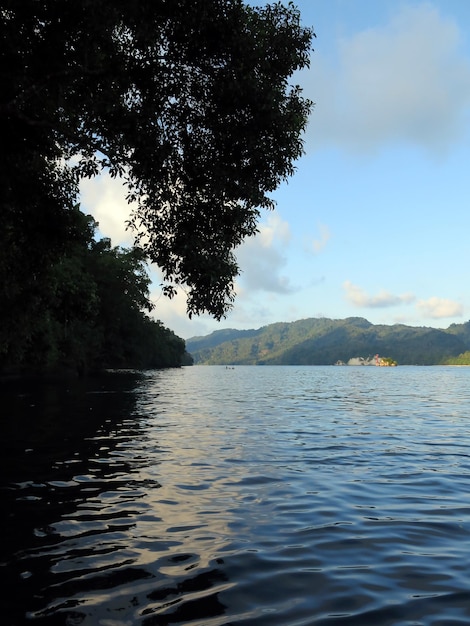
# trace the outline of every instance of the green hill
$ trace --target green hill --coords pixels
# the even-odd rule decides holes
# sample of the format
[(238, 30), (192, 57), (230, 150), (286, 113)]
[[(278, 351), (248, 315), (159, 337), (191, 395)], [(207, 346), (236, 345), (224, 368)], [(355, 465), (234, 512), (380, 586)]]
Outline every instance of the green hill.
[(305, 319), (290, 323), (274, 323), (255, 330), (239, 330), (229, 329), (217, 331), (206, 336), (188, 339), (185, 345), (197, 364), (211, 364), (234, 365), (241, 364), (264, 365), (329, 365), (359, 357), (369, 358), (376, 354), (393, 359), (403, 365), (408, 364), (427, 365), (448, 363), (470, 349), (470, 321), (462, 325), (454, 324), (445, 330), (426, 327), (412, 327), (401, 324), (393, 325), (374, 325), (362, 318), (353, 317), (342, 320), (319, 318)]

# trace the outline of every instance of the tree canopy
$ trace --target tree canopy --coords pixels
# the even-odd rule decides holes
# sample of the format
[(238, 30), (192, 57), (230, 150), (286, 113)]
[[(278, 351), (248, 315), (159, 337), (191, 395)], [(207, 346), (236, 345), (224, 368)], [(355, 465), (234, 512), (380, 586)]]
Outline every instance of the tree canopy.
[(294, 171), (294, 162), (302, 153), (302, 136), (312, 104), (288, 81), (296, 70), (308, 67), (313, 31), (301, 25), (299, 12), (292, 3), (250, 7), (241, 0), (85, 0), (0, 0), (0, 63), (3, 77), (0, 95), (0, 200), (4, 227), (0, 235), (0, 279), (11, 278), (4, 295), (14, 311), (20, 311), (32, 296), (21, 287), (23, 278), (29, 282), (62, 253), (74, 230), (71, 213), (77, 202), (80, 179), (106, 172), (123, 179), (134, 208), (130, 224), (143, 251), (163, 272), (166, 293), (171, 296), (179, 284), (185, 287), (189, 315), (207, 311), (218, 319), (225, 315), (234, 300), (234, 279), (239, 271), (233, 249), (255, 232), (260, 209), (273, 207), (270, 193)]
[(185, 350), (185, 341), (146, 314), (154, 308), (149, 296), (149, 279), (142, 250), (138, 248), (125, 249), (112, 246), (109, 239), (97, 240), (95, 234), (96, 222), (76, 207), (69, 212), (70, 234), (67, 247), (39, 273), (23, 277), (18, 303), (12, 314), (2, 316), (0, 327), (0, 372), (47, 373), (73, 374), (112, 368), (174, 367), (192, 362)]

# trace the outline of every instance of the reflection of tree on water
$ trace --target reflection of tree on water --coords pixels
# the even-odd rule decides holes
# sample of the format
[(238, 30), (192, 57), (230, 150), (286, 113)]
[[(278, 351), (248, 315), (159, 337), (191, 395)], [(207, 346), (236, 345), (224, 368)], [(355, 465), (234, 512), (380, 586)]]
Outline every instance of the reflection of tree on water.
[[(227, 585), (222, 559), (210, 559), (182, 550), (185, 539), (176, 528), (171, 536), (158, 508), (159, 481), (158, 419), (136, 414), (136, 398), (146, 386), (145, 377), (117, 374), (102, 380), (77, 381), (76, 385), (51, 384), (40, 386), (30, 385), (27, 390), (9, 389), (7, 401), (10, 422), (2, 427), (6, 450), (2, 463), (5, 467), (2, 483), (6, 515), (3, 519), (2, 537), (5, 569), (9, 573), (4, 589), (7, 599), (2, 612), (14, 625), (35, 624), (67, 623), (93, 625), (104, 619), (144, 620), (145, 625), (173, 623), (191, 618), (221, 615), (226, 609), (217, 596)], [(149, 424), (156, 420), (157, 435), (147, 442)], [(153, 373), (153, 388), (159, 373)]]
[[(87, 452), (98, 444), (91, 439), (100, 430), (105, 436), (111, 432), (115, 425), (130, 415), (135, 405), (135, 387), (140, 376), (136, 373), (117, 373), (66, 382), (16, 381), (2, 384), (2, 410), (5, 416), (0, 425), (2, 440), (7, 444), (6, 455), (2, 460), (7, 471), (11, 469), (14, 473), (24, 470), (29, 476), (31, 463), (39, 461), (44, 468), (47, 462), (51, 463)], [(26, 463), (17, 458), (22, 454), (28, 454)]]
[[(3, 449), (1, 457), (1, 494), (4, 513), (0, 530), (4, 567), (8, 575), (4, 592), (7, 600), (2, 612), (20, 625), (26, 611), (40, 610), (59, 593), (72, 594), (77, 583), (70, 574), (75, 570), (88, 576), (94, 565), (87, 565), (91, 554), (109, 555), (116, 550), (116, 540), (95, 541), (92, 536), (106, 534), (112, 526), (119, 533), (132, 527), (139, 501), (137, 481), (129, 486), (129, 474), (136, 469), (118, 454), (117, 448), (140, 436), (139, 422), (133, 415), (136, 397), (135, 391), (139, 376), (135, 374), (116, 373), (103, 377), (57, 383), (15, 381), (2, 389), (3, 410), (5, 417), (0, 426)], [(121, 494), (112, 505), (111, 492)], [(58, 586), (52, 593), (49, 589)]]

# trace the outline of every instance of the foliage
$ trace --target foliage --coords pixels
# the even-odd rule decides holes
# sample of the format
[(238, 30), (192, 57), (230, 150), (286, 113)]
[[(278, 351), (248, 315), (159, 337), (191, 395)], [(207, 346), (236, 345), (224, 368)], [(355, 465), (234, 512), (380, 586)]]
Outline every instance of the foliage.
[[(91, 216), (86, 216), (76, 207), (68, 213), (71, 230), (68, 247), (54, 260), (50, 260), (48, 267), (30, 278), (25, 285), (17, 286), (16, 291), (26, 300), (24, 310), (20, 300), (17, 304), (20, 320), (0, 329), (1, 345), (0, 355), (3, 370), (66, 370), (82, 372), (87, 370), (114, 367), (155, 367), (178, 366), (187, 361), (184, 340), (146, 315), (154, 307), (149, 299), (149, 279), (142, 250), (138, 248), (126, 249), (112, 247), (109, 239), (95, 240), (94, 235), (96, 224)], [(32, 288), (34, 295), (28, 295)]]
[(374, 325), (361, 318), (349, 318), (342, 320), (322, 318), (301, 320), (291, 323), (275, 323), (256, 330), (244, 331), (219, 331), (206, 337), (187, 340), (187, 349), (192, 355), (196, 363), (213, 364), (266, 364), (327, 365), (339, 362), (347, 363), (350, 359), (362, 356), (366, 358), (377, 354), (391, 354), (390, 359), (404, 365), (409, 364), (428, 365), (446, 363), (448, 359), (470, 349), (469, 324), (453, 325), (447, 331), (423, 327)]
[(135, 208), (131, 222), (139, 243), (164, 272), (166, 294), (173, 295), (178, 284), (187, 288), (189, 315), (206, 311), (220, 319), (231, 306), (238, 267), (232, 250), (255, 231), (260, 208), (273, 207), (269, 194), (294, 171), (294, 161), (302, 154), (302, 134), (312, 105), (289, 80), (294, 72), (308, 65), (313, 31), (301, 26), (299, 13), (292, 3), (250, 7), (241, 0), (48, 0), (0, 0), (0, 63), (2, 71), (0, 102), (0, 203), (5, 226), (0, 245), (10, 249), (0, 260), (1, 279), (14, 271), (10, 300), (26, 298), (32, 312), (37, 292), (27, 296), (20, 283), (29, 280), (34, 265), (47, 269), (50, 260), (60, 254), (69, 234), (69, 213), (76, 202), (80, 177), (92, 177), (106, 169), (113, 177), (123, 176)]
[(451, 324), (447, 330), (448, 333), (458, 336), (464, 340), (464, 341), (470, 345), (470, 321), (463, 324)]
[(470, 365), (470, 352), (468, 349), (467, 351), (454, 357), (451, 357), (445, 360), (445, 364), (448, 365)]

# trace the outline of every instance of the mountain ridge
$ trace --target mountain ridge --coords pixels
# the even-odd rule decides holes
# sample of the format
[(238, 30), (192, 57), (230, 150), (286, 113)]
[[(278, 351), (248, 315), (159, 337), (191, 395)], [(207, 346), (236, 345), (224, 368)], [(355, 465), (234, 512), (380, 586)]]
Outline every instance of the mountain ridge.
[(186, 349), (192, 355), (195, 364), (248, 365), (330, 365), (359, 357), (369, 357), (375, 354), (392, 358), (400, 364), (431, 365), (444, 363), (470, 350), (470, 321), (462, 324), (453, 324), (444, 330), (425, 326), (415, 327), (403, 324), (385, 325), (375, 325), (362, 317), (350, 317), (343, 319), (317, 318), (306, 318), (292, 322), (278, 322), (250, 330), (221, 329), (204, 336), (193, 337), (186, 340)]

